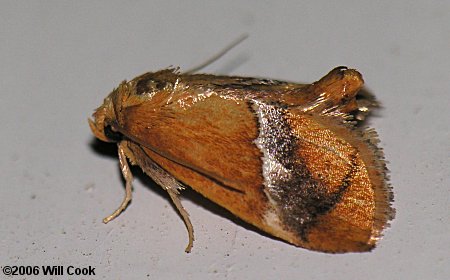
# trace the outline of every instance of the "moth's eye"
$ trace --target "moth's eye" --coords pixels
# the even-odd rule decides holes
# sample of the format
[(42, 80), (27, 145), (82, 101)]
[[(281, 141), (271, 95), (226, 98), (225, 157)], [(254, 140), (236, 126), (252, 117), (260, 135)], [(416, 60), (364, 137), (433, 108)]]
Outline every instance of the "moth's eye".
[(143, 79), (138, 82), (137, 81), (136, 90), (136, 94), (138, 95), (142, 95), (148, 93), (152, 93), (166, 89), (168, 89), (171, 85), (169, 82), (150, 78), (146, 79)]
[(104, 128), (104, 135), (110, 140), (115, 142), (119, 142), (122, 140), (123, 136), (121, 133), (114, 131), (110, 125), (106, 125)]

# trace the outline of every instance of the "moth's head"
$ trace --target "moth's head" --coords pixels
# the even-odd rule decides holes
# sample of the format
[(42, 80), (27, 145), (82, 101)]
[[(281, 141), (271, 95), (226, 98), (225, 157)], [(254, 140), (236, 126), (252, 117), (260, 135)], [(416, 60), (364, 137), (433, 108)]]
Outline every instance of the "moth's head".
[(88, 119), (90, 128), (95, 136), (99, 139), (106, 142), (119, 142), (123, 136), (118, 132), (114, 130), (117, 125), (117, 119), (116, 110), (118, 110), (118, 105), (120, 98), (123, 83), (119, 87), (111, 92), (104, 100), (103, 104), (94, 111), (93, 116), (92, 114), (93, 119)]

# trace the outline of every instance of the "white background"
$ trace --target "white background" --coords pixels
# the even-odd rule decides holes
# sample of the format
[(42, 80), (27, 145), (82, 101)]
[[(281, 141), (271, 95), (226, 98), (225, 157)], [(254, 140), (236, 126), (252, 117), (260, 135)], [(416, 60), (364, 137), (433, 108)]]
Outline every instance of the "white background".
[[(450, 1), (168, 1), (0, 1), (0, 118), (1, 122), (0, 153), (1, 186), (0, 191), (0, 265), (54, 265), (95, 266), (96, 276), (92, 279), (450, 279)], [(363, 72), (367, 89), (376, 95), (384, 107), (373, 115), (368, 124), (377, 129), (388, 161), (395, 198), (396, 218), (375, 250), (370, 253), (334, 255), (308, 251), (262, 235), (191, 191), (184, 192), (183, 203), (189, 212), (196, 231), (196, 240), (191, 254), (183, 253), (188, 238), (184, 225), (162, 190), (136, 170), (134, 201), (119, 218), (105, 226), (101, 221), (121, 202), (124, 191), (114, 146), (95, 142), (87, 124), (87, 119), (108, 93), (123, 80), (172, 65), (187, 69), (203, 61), (243, 33), (251, 36), (219, 61), (206, 68), (204, 72), (265, 77), (309, 83), (320, 78), (335, 66), (346, 65)], [(26, 279), (50, 279), (40, 276)]]

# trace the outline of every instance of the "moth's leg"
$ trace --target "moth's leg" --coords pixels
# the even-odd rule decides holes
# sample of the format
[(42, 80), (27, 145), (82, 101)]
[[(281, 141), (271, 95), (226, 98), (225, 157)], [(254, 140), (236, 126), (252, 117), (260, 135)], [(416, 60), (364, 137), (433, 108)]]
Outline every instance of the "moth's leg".
[(182, 205), (180, 200), (178, 196), (178, 192), (175, 190), (171, 189), (167, 189), (168, 193), (170, 196), (172, 200), (182, 217), (188, 231), (189, 241), (187, 246), (185, 250), (185, 252), (190, 253), (191, 250), (193, 246), (194, 236), (193, 227), (191, 222), (189, 218), (189, 215)]
[(189, 215), (182, 205), (178, 196), (178, 189), (182, 189), (182, 185), (177, 180), (158, 165), (144, 152), (143, 148), (138, 145), (128, 141), (122, 141), (119, 145), (119, 157), (124, 178), (126, 179), (127, 185), (127, 194), (121, 206), (109, 217), (105, 219), (112, 219), (125, 209), (127, 204), (131, 198), (131, 184), (132, 176), (127, 164), (126, 154), (131, 164), (140, 166), (144, 172), (148, 175), (159, 185), (170, 194), (169, 195), (182, 217), (188, 231), (189, 239), (189, 243), (185, 250), (186, 252), (190, 252), (193, 245), (194, 238), (193, 227), (189, 218)]
[(120, 206), (110, 215), (104, 218), (103, 221), (105, 224), (117, 217), (123, 210), (125, 210), (132, 198), (132, 183), (133, 177), (127, 161), (123, 145), (125, 144), (119, 141), (118, 146), (118, 150), (120, 167), (122, 172), (122, 174), (126, 182), (125, 196)]

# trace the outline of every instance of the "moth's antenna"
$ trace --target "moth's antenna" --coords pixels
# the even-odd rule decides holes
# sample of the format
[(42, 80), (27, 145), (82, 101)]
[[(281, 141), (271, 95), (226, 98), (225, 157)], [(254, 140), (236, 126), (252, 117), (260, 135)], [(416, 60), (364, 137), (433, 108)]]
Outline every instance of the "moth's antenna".
[(243, 41), (249, 37), (249, 35), (247, 34), (243, 34), (227, 46), (221, 51), (210, 58), (203, 63), (184, 72), (184, 74), (192, 74), (198, 71), (214, 62), (220, 58), (233, 48)]

